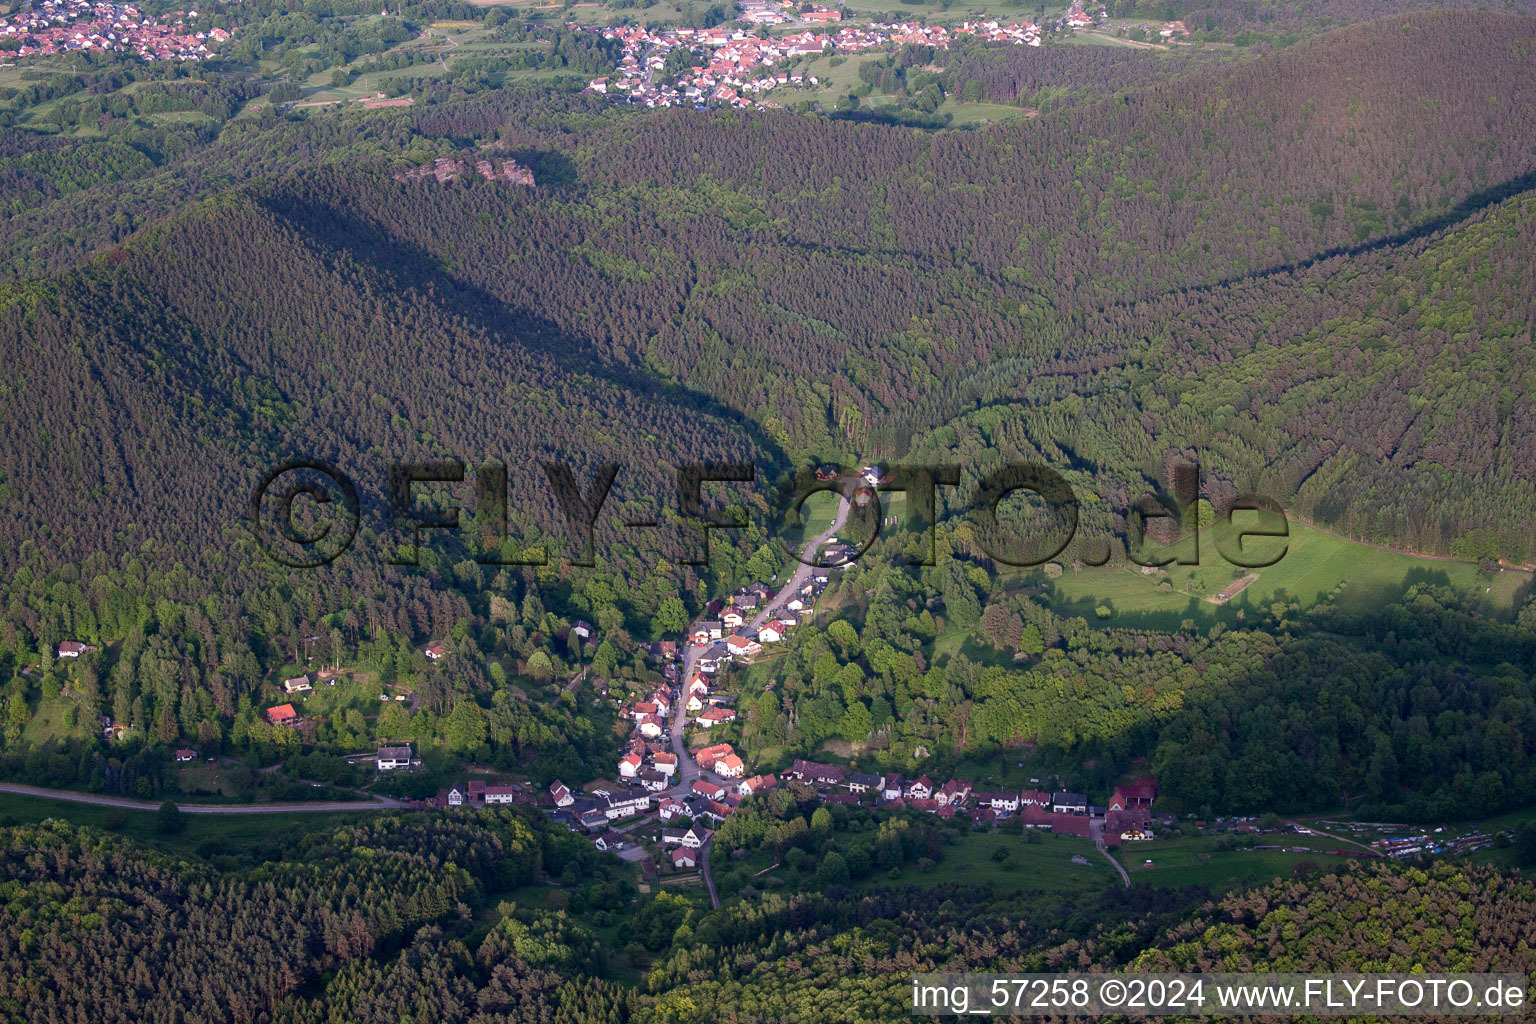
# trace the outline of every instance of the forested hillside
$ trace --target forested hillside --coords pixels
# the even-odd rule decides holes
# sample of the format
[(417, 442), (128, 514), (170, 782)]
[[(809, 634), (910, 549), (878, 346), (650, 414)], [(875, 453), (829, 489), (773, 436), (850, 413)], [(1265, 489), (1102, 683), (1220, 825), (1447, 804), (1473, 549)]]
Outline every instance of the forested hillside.
[[(979, 476), (1012, 459), (1044, 460), (1077, 487), (1088, 536), (1124, 535), (1131, 500), (1167, 485), (1175, 462), (1199, 461), (1213, 512), (1242, 492), (1263, 492), (1299, 517), (1363, 540), (1495, 563), (1532, 558), (1532, 370), (1536, 96), (1530, 88), (1531, 20), (1497, 13), (1419, 12), (1351, 25), (1277, 51), (1185, 58), (1054, 47), (993, 61), (984, 47), (942, 57), (1007, 103), (1043, 102), (1040, 115), (968, 131), (936, 131), (774, 110), (620, 112), (591, 97), (516, 88), (443, 95), (418, 107), (238, 117), (195, 138), (161, 127), (131, 150), (8, 138), (6, 249), (29, 275), (3, 292), (0, 510), (11, 771), (130, 792), (163, 784), (153, 755), (109, 763), (91, 725), (105, 711), (147, 740), (290, 754), (413, 736), (548, 776), (602, 764), (615, 741), (602, 714), (530, 697), (594, 660), (605, 678), (650, 684), (638, 644), (677, 632), (728, 587), (781, 572), (767, 495), (790, 464), (881, 457), (960, 464), (964, 486), (940, 492), (947, 570), (852, 576), (853, 622), (911, 660), (838, 652), (876, 685), (835, 686), (811, 667), (749, 722), (766, 749), (807, 751), (829, 736), (877, 746), (897, 764), (975, 705), (950, 753), (1019, 742), (1157, 757), (1183, 807), (1317, 806), (1333, 799), (1439, 815), (1496, 804), (1489, 786), (1526, 786), (1530, 654), (1511, 626), (1524, 592), (1493, 622), (1463, 595), (1433, 591), (1462, 636), (1498, 634), (1492, 647), (1403, 651), (1393, 624), (1306, 619), (1284, 599), (1225, 641), (1142, 625), (1102, 643), (1044, 593), (1022, 603), (961, 514)], [(264, 471), (295, 455), (335, 462), (358, 482), (363, 523), (349, 551), (321, 570), (291, 571), (268, 561), (250, 530), (249, 498)], [(259, 721), (276, 674), (312, 662), (317, 648), (415, 696), (411, 710), (354, 708), (300, 736)], [(1347, 657), (1400, 697), (1392, 711), (1341, 725), (1298, 722), (1282, 751), (1264, 746), (1271, 717), (1226, 718), (1225, 702), (1306, 716), (1292, 685), (1345, 648), (1375, 647), (1388, 665)], [(758, 481), (715, 490), (712, 508), (735, 504), (748, 528), (714, 533), (712, 566), (685, 566), (676, 467), (715, 459), (754, 463)], [(987, 603), (1043, 631), (1000, 681), (959, 669), (938, 634), (974, 632)], [(461, 509), (461, 529), (413, 537), (387, 514), (390, 464), (463, 458), (466, 479), (412, 490), (421, 511)], [(588, 567), (539, 462), (567, 462), (583, 493), (601, 463), (619, 464)], [(399, 174), (436, 160), (517, 160), (536, 184)], [(140, 101), (229, 106), (240, 96), (174, 82), (141, 82)], [(490, 459), (508, 465), (507, 536), (476, 484)], [(1518, 707), (1498, 707), (1498, 688), (1449, 686), (1460, 672), (1517, 680)], [(1070, 730), (1046, 680), (1081, 669)], [(1474, 743), (1463, 765), (1424, 756), (1436, 734)], [(53, 660), (66, 639), (104, 647), (67, 674)], [(1292, 642), (1299, 623), (1356, 637)], [(569, 628), (595, 620), (603, 643), (587, 651)], [(1485, 755), (1506, 726), (1520, 758)], [(428, 661), (422, 645), (447, 636), (454, 657)], [(1104, 684), (1129, 670), (1151, 697)], [(892, 70), (942, 58), (914, 48)], [(1444, 702), (1405, 698), (1430, 681)], [(59, 270), (112, 238), (122, 243)]]
[[(1355, 26), (1263, 59), (1200, 69), (1041, 118), (977, 132), (930, 133), (777, 114), (668, 112), (621, 120), (529, 160), (551, 186), (528, 191), (482, 182), (406, 186), (352, 165), (280, 177), (152, 229), (109, 259), (61, 279), (13, 288), (8, 303), (8, 345), (95, 344), (30, 370), (59, 378), (11, 381), (26, 403), (7, 423), (16, 521), (55, 558), (75, 562), (79, 541), (171, 519), (179, 536), (210, 539), (209, 497), (246, 485), (253, 451), (503, 454), (517, 468), (535, 451), (590, 466), (603, 450), (577, 441), (580, 406), (621, 407), (654, 376), (689, 393), (619, 413), (610, 433), (637, 468), (664, 461), (642, 439), (649, 433), (698, 458), (749, 454), (769, 468), (785, 455), (885, 452), (894, 455), (978, 402), (1016, 404), (1026, 445), (990, 436), (988, 448), (1044, 451), (1071, 469), (1098, 469), (1103, 498), (1137, 489), (1168, 452), (1199, 451), (1223, 488), (1263, 489), (1329, 526), (1442, 551), (1461, 545), (1520, 560), (1536, 547), (1525, 512), (1530, 408), (1520, 345), (1530, 339), (1529, 206), (1503, 197), (1528, 188), (1536, 112), (1524, 73), (1534, 33), (1526, 19), (1428, 13)], [(522, 105), (488, 98), (416, 117), (423, 133), (466, 140), (498, 134), (509, 152), (552, 134), (521, 122)], [(127, 408), (148, 428), (138, 450), (159, 449), (156, 482), (194, 437), (215, 440), (166, 506), (123, 485), (141, 455), (116, 449)], [(1039, 428), (1087, 409), (1102, 439)], [(520, 383), (481, 380), (488, 351), (527, 352), (500, 362)], [(337, 352), (374, 377), (335, 393)], [(277, 138), (245, 128), (247, 160)], [(39, 486), (42, 472), (67, 477), (75, 493)], [(157, 361), (186, 391), (154, 386)], [(524, 416), (491, 416), (517, 402)]]
[[(1527, 879), (1485, 868), (1351, 866), (1335, 873), (1309, 873), (1211, 901), (1199, 890), (1106, 891), (1101, 897), (1016, 896), (984, 886), (853, 890), (837, 885), (817, 895), (752, 894), (717, 911), (702, 910), (673, 893), (646, 895), (630, 906), (610, 880), (560, 886), (570, 909), (541, 909), (543, 871), (588, 849), (507, 812), (478, 812), (464, 821), (412, 825), (390, 820), (287, 846), (276, 861), (242, 872), (166, 857), (91, 830), (55, 823), (0, 832), (8, 880), (0, 889), (0, 1019), (22, 1021), (45, 1019), (332, 1022), (485, 1021), (653, 1022), (886, 1021), (906, 1014), (911, 974), (928, 971), (1044, 972), (1073, 970), (1532, 971), (1532, 893)], [(660, 951), (641, 985), (610, 979), (597, 930), (615, 926)], [(521, 901), (485, 906), (491, 893), (517, 892)]]

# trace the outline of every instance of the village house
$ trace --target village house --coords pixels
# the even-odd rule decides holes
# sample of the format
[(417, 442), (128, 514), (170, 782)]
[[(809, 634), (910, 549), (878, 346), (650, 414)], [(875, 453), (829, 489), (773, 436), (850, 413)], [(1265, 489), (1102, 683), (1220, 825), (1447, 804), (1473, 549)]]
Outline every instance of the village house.
[(729, 606), (722, 610), (721, 617), (721, 622), (729, 629), (738, 629), (745, 623), (745, 617), (741, 609), (733, 606)]
[(724, 798), (726, 791), (722, 786), (703, 779), (694, 779), (691, 788), (693, 792), (711, 801), (717, 801)]
[(265, 716), (270, 725), (283, 726), (293, 727), (299, 725), (302, 719), (291, 704), (282, 704), (266, 710)]
[(618, 766), (618, 772), (621, 778), (634, 778), (639, 771), (643, 763), (642, 757), (637, 752), (630, 752), (620, 759)]
[(678, 847), (670, 852), (669, 857), (674, 869), (691, 869), (697, 865), (698, 858), (694, 850), (686, 847)]
[(885, 779), (880, 792), (881, 798), (886, 801), (893, 801), (902, 799), (905, 785), (905, 780), (901, 774), (889, 774)]
[(729, 649), (722, 643), (717, 643), (697, 657), (696, 663), (698, 670), (703, 673), (711, 675), (716, 674), (724, 663), (730, 659)]
[(737, 716), (733, 709), (720, 706), (711, 706), (700, 714), (695, 720), (697, 724), (706, 729), (712, 728), (717, 725), (724, 724), (734, 721)]
[(842, 786), (846, 784), (846, 770), (840, 766), (807, 761), (796, 759), (789, 770), (784, 773), (786, 778), (809, 785)]
[(835, 542), (826, 546), (822, 551), (820, 561), (831, 568), (844, 569), (852, 565), (860, 552), (849, 544)]
[(1019, 796), (1020, 806), (1048, 807), (1052, 804), (1049, 792), (1031, 789), (1021, 790)]
[(653, 660), (674, 660), (677, 656), (677, 643), (673, 641), (656, 641), (647, 645), (647, 653)]
[(650, 797), (644, 794), (634, 795), (626, 794), (622, 795), (608, 794), (599, 801), (599, 809), (605, 813), (609, 820), (613, 820), (643, 813), (649, 809)]
[(1128, 786), (1118, 786), (1114, 788), (1108, 808), (1112, 810), (1142, 809), (1149, 810), (1157, 796), (1158, 788), (1154, 779), (1144, 778)]
[(788, 627), (783, 622), (776, 620), (764, 625), (757, 633), (757, 641), (762, 644), (776, 643), (781, 641), (787, 633)]
[(733, 635), (724, 641), (727, 648), (734, 657), (752, 657), (763, 649), (760, 644), (744, 636)]
[(672, 753), (656, 753), (652, 759), (655, 770), (669, 777), (676, 772), (678, 765), (678, 757)]
[(376, 765), (378, 770), (383, 771), (410, 767), (412, 758), (411, 748), (408, 744), (401, 746), (381, 746), (376, 749)]
[(739, 795), (747, 796), (770, 791), (777, 787), (777, 778), (772, 774), (754, 776), (743, 780), (738, 786)]
[(710, 819), (717, 825), (723, 822), (732, 812), (733, 808), (719, 801), (710, 800), (704, 802), (702, 806), (697, 809), (697, 817)]
[(639, 772), (636, 776), (636, 781), (648, 792), (653, 793), (660, 792), (668, 786), (668, 779), (666, 775), (653, 769), (646, 769)]
[(978, 806), (988, 808), (995, 812), (1012, 814), (1018, 811), (1020, 806), (1020, 793), (1008, 791), (998, 791), (996, 792), (979, 792), (975, 794)]
[(483, 799), (486, 804), (504, 804), (517, 803), (521, 794), (521, 788), (516, 785), (487, 785), (483, 791)]
[(748, 608), (757, 608), (773, 598), (774, 591), (761, 582), (755, 582), (745, 586), (738, 592), (740, 596), (735, 603)]
[(669, 821), (675, 817), (690, 816), (686, 805), (669, 796), (662, 799), (658, 805), (658, 815), (661, 821)]
[(654, 715), (647, 715), (638, 720), (637, 729), (642, 736), (649, 738), (655, 738), (661, 735), (664, 729), (662, 721)]
[(910, 783), (902, 794), (909, 802), (931, 799), (933, 794), (933, 782), (925, 775)]
[(625, 848), (628, 844), (623, 835), (617, 832), (611, 831), (602, 834), (594, 841), (594, 845), (598, 850), (608, 852), (616, 852)]
[(57, 649), (57, 657), (62, 658), (77, 658), (88, 650), (87, 644), (71, 641), (59, 643)]
[(723, 757), (734, 754), (733, 746), (727, 742), (704, 747), (695, 752), (694, 759), (702, 770), (713, 770), (717, 762)]
[(964, 805), (971, 792), (971, 784), (962, 780), (952, 779), (944, 784), (937, 792), (935, 796), (941, 807), (946, 806), (960, 807)]
[(686, 830), (680, 830), (666, 829), (662, 830), (662, 842), (668, 845), (679, 845), (691, 849), (700, 849), (711, 835), (710, 831), (695, 823)]
[(312, 684), (307, 674), (303, 674), (299, 676), (283, 680), (283, 687), (286, 693), (291, 694), (313, 690)]
[(853, 773), (848, 779), (848, 787), (850, 792), (858, 794), (883, 790), (884, 784), (884, 776), (864, 773)]
[(549, 793), (556, 807), (568, 807), (574, 803), (574, 798), (569, 789), (559, 780), (555, 780), (549, 787)]
[(1151, 834), (1151, 813), (1145, 808), (1112, 808), (1107, 811), (1105, 817), (1105, 835), (1123, 841), (1148, 839)]
[(1085, 795), (1077, 793), (1062, 791), (1053, 793), (1051, 800), (1051, 808), (1053, 812), (1062, 814), (1083, 815), (1088, 814), (1088, 801)]
[(720, 758), (716, 763), (715, 772), (724, 778), (741, 778), (744, 774), (744, 763), (741, 758), (733, 753)]
[(180, 748), (175, 751), (174, 755), (177, 762), (187, 762), (194, 761), (197, 756), (196, 751), (188, 748)]
[(447, 653), (447, 649), (445, 645), (441, 643), (433, 643), (424, 649), (423, 654), (430, 660), (436, 661), (444, 657)]

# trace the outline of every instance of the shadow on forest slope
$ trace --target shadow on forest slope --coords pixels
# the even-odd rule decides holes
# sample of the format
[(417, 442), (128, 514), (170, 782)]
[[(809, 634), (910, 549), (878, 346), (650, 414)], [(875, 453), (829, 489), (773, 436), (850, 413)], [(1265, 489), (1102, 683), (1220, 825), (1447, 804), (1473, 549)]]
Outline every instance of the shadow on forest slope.
[(639, 370), (607, 361), (592, 343), (575, 337), (551, 321), (522, 309), (510, 307), (494, 294), (450, 272), (434, 253), (350, 212), (296, 195), (290, 188), (253, 190), (254, 201), (323, 251), (344, 252), (359, 263), (380, 272), (397, 290), (429, 294), (438, 307), (485, 331), (487, 335), (509, 341), (545, 356), (566, 372), (594, 376), (643, 398), (674, 403), (740, 428), (765, 460), (758, 468), (760, 482), (771, 480), (791, 466), (789, 456), (750, 416), (684, 384), (658, 380)]
[(1186, 296), (1208, 294), (1248, 282), (1263, 280), (1303, 271), (1334, 258), (1359, 256), (1400, 247), (1424, 239), (1459, 225), (1491, 207), (1536, 188), (1536, 170), (1471, 194), (1445, 212), (1415, 227), (1354, 245), (1332, 247), (1301, 260), (1254, 270), (1203, 284), (1172, 290), (1140, 299), (1131, 299), (1101, 307), (1099, 312), (1142, 305), (1175, 295)]

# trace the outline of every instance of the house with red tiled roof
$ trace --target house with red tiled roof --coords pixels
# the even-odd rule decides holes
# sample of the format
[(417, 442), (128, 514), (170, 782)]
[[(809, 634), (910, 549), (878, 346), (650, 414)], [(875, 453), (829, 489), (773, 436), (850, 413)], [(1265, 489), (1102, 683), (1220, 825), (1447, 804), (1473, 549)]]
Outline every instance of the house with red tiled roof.
[(265, 713), (266, 720), (272, 725), (297, 726), (302, 719), (291, 704), (283, 704), (268, 709)]
[(725, 794), (725, 788), (702, 779), (695, 779), (692, 784), (692, 791), (712, 801), (722, 800)]
[(694, 758), (702, 769), (711, 770), (719, 759), (734, 753), (733, 747), (728, 743), (722, 743), (701, 748), (694, 753)]
[(746, 796), (769, 791), (777, 787), (777, 776), (771, 774), (759, 775), (744, 779), (738, 786), (738, 791), (741, 795)]

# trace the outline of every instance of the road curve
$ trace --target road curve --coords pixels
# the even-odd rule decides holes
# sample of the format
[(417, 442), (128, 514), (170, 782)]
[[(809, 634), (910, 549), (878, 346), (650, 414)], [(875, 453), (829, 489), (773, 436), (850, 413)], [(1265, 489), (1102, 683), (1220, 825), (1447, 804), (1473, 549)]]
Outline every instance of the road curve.
[(1107, 847), (1104, 832), (1104, 821), (1095, 819), (1090, 825), (1090, 836), (1098, 852), (1116, 869), (1123, 881), (1125, 888), (1130, 889), (1131, 881), (1125, 868), (1109, 851)]
[[(338, 802), (278, 803), (240, 805), (176, 804), (184, 814), (251, 814), (310, 813), (344, 811), (373, 811), (402, 809), (407, 806), (403, 802), (376, 797), (373, 801)], [(0, 792), (93, 805), (143, 811), (158, 811), (161, 803), (7, 783), (0, 783)]]

